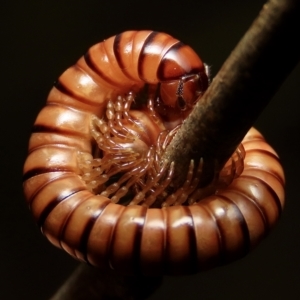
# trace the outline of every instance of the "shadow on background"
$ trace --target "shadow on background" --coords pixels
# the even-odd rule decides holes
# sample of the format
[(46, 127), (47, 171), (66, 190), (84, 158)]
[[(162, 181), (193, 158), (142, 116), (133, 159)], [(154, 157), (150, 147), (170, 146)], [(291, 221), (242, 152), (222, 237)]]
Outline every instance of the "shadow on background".
[[(0, 277), (0, 299), (48, 299), (78, 264), (66, 254), (50, 245), (36, 227), (24, 202), (22, 191), (22, 166), (26, 156), (30, 129), (38, 112), (44, 105), (48, 93), (54, 80), (68, 67), (74, 63), (90, 46), (108, 37), (129, 29), (149, 29), (166, 32), (192, 46), (211, 67), (213, 77), (259, 11), (265, 1), (259, 0), (236, 1), (204, 0), (194, 1), (112, 1), (80, 0), (66, 1), (13, 1), (1, 5), (1, 52), (1, 79), (2, 87), (0, 107), (1, 117), (0, 174), (1, 178), (0, 225), (1, 248)], [(282, 87), (272, 102), (257, 121), (257, 126), (278, 152), (285, 168), (287, 183), (287, 205), (280, 223), (265, 241), (252, 253), (243, 259), (227, 266), (192, 276), (178, 277), (166, 277), (163, 286), (149, 299), (153, 300), (164, 299), (291, 299), (300, 294), (300, 287), (297, 276), (300, 268), (300, 229), (298, 213), (300, 200), (298, 195), (300, 159), (299, 83), (300, 71), (298, 66)], [(279, 57), (275, 63), (279, 64), (284, 63), (285, 57)]]

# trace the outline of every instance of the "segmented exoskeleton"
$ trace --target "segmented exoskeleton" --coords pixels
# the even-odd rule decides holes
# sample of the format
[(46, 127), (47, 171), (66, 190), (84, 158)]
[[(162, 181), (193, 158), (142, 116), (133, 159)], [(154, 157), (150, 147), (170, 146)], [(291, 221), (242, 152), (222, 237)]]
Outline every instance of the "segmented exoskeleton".
[(35, 219), (45, 235), (54, 245), (63, 249), (76, 258), (102, 268), (111, 268), (128, 273), (140, 272), (146, 274), (186, 274), (223, 264), (243, 256), (261, 240), (277, 221), (284, 203), (284, 175), (276, 153), (265, 141), (261, 134), (253, 128), (248, 132), (241, 145), (210, 187), (201, 190), (197, 185), (201, 171), (201, 163), (192, 161), (183, 186), (177, 187), (171, 183), (175, 165), (162, 161), (164, 151), (182, 123), (208, 86), (207, 68), (193, 50), (167, 34), (148, 31), (128, 31), (110, 38), (94, 46), (74, 65), (61, 75), (48, 96), (47, 104), (41, 111), (36, 119), (29, 145), (29, 154), (24, 167), (24, 189), (26, 198)]

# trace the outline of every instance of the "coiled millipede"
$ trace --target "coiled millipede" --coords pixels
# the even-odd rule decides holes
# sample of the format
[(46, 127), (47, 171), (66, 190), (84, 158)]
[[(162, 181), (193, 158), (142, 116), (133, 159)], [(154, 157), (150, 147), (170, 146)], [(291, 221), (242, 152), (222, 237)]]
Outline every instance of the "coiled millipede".
[(35, 220), (51, 243), (63, 249), (77, 259), (102, 268), (110, 268), (127, 273), (160, 274), (186, 274), (221, 265), (243, 256), (264, 237), (277, 221), (284, 203), (284, 174), (276, 153), (265, 141), (262, 135), (252, 127), (235, 153), (209, 188), (199, 188), (197, 184), (201, 175), (201, 160), (197, 167), (192, 160), (184, 184), (177, 188), (171, 183), (175, 165), (166, 163), (161, 159), (165, 149), (185, 118), (208, 85), (207, 68), (193, 50), (167, 34), (148, 31), (128, 31), (110, 38), (93, 46), (76, 64), (68, 69), (61, 75), (48, 96), (47, 104), (40, 112), (35, 122), (29, 145), (29, 154), (24, 167), (24, 189), (26, 198)]

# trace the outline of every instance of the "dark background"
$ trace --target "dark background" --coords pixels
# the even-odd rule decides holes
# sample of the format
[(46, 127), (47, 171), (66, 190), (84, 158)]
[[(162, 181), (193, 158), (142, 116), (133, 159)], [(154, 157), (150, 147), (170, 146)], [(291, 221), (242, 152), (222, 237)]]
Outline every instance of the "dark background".
[[(261, 0), (227, 1), (218, 0), (152, 1), (99, 1), (93, 0), (17, 1), (1, 2), (1, 90), (0, 111), (1, 115), (0, 180), (1, 193), (0, 208), (0, 299), (48, 299), (78, 264), (62, 251), (55, 248), (47, 242), (33, 222), (24, 201), (22, 190), (22, 166), (26, 156), (27, 146), (31, 127), (38, 112), (43, 106), (53, 81), (69, 66), (75, 62), (90, 46), (108, 37), (129, 29), (151, 29), (169, 33), (194, 48), (211, 67), (213, 77), (265, 2)], [(300, 238), (299, 201), (300, 135), (299, 107), (300, 89), (300, 70), (299, 65), (280, 89), (276, 96), (258, 120), (256, 125), (279, 154), (286, 173), (286, 208), (279, 223), (267, 239), (253, 252), (243, 259), (229, 265), (196, 275), (172, 278), (166, 276), (163, 286), (149, 299), (153, 300), (164, 299), (294, 299), (300, 294), (299, 274), (300, 262)], [(284, 64), (285, 57), (278, 57), (276, 64)]]

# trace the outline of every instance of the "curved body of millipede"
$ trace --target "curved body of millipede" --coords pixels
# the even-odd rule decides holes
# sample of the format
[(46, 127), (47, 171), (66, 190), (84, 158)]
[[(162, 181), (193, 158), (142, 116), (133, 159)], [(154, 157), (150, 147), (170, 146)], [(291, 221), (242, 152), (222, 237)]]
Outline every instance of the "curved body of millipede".
[(35, 220), (51, 243), (63, 249), (77, 259), (101, 268), (111, 268), (124, 273), (165, 274), (187, 274), (224, 264), (243, 256), (257, 244), (269, 231), (279, 218), (284, 202), (284, 174), (276, 153), (265, 141), (261, 134), (253, 128), (248, 132), (238, 149), (209, 187), (199, 189), (198, 184), (201, 173), (201, 161), (196, 165), (192, 160), (184, 183), (179, 188), (173, 185), (172, 178), (176, 165), (166, 162), (162, 159), (164, 151), (182, 123), (208, 86), (208, 79), (206, 67), (192, 49), (166, 34), (147, 31), (128, 31), (93, 46), (77, 63), (62, 74), (48, 96), (47, 104), (41, 111), (36, 119), (29, 145), (29, 153), (24, 168), (24, 189), (26, 198)]

